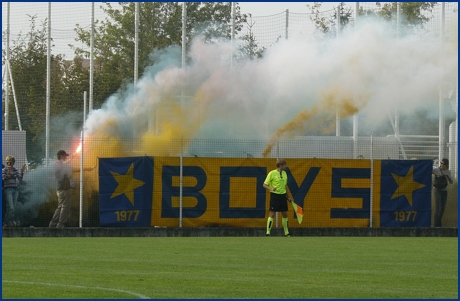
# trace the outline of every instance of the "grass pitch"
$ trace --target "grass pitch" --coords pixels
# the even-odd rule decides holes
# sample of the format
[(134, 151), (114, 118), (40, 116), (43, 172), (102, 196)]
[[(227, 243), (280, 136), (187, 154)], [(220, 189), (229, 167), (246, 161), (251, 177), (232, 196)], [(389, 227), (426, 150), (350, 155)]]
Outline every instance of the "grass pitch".
[(293, 298), (298, 299), (319, 298), (412, 298), (417, 299), (458, 298), (458, 239), (438, 237), (209, 237), (162, 237), (128, 238), (119, 237), (115, 238), (2, 238), (2, 298), (44, 299), (57, 298), (127, 299), (138, 298)]

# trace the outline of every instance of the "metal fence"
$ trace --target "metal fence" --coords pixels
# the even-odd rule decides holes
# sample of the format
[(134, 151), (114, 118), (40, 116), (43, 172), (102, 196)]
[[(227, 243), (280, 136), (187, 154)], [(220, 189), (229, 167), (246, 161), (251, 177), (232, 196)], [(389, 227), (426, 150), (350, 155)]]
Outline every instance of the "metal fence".
[[(250, 26), (260, 47), (269, 47), (277, 42), (281, 39), (307, 39), (315, 35), (315, 24), (314, 20), (315, 15), (310, 13), (298, 13), (287, 10), (271, 16), (254, 16), (250, 17), (248, 23), (253, 26)], [(444, 31), (444, 35), (448, 41), (456, 42), (458, 33), (458, 3), (454, 2), (445, 2)], [(429, 18), (429, 21), (423, 26), (424, 32), (439, 36), (441, 33), (441, 4), (437, 3), (431, 11), (422, 11), (423, 15)], [(318, 12), (317, 19), (322, 19), (326, 22), (336, 22), (335, 16), (337, 8)], [(374, 2), (358, 2), (359, 8), (365, 11), (372, 11), (377, 14), (382, 8)], [(355, 7), (355, 2), (346, 2), (344, 8), (349, 9), (354, 13)], [(359, 22), (353, 14), (350, 22)], [(382, 5), (386, 2), (379, 2)]]
[[(298, 13), (290, 11), (286, 11), (270, 16), (251, 16), (247, 22), (252, 25), (251, 29), (255, 34), (256, 41), (260, 47), (269, 47), (281, 39), (303, 39), (310, 38), (315, 32), (315, 24), (312, 20), (313, 15), (309, 13)], [(51, 4), (51, 36), (53, 40), (52, 54), (63, 54), (70, 60), (74, 54), (69, 44), (77, 46), (89, 52), (88, 46), (80, 44), (76, 45), (75, 40), (77, 36), (74, 29), (76, 23), (88, 30), (91, 26), (91, 12), (92, 2), (58, 2)], [(29, 24), (30, 16), (35, 16), (37, 26), (48, 18), (48, 2), (35, 2), (33, 6), (24, 7), (13, 2), (10, 5), (10, 40), (16, 40), (20, 35), (24, 36), (30, 28), (24, 24)], [(445, 2), (445, 35), (448, 40), (457, 41), (458, 29), (458, 2)], [(430, 20), (423, 26), (427, 31), (436, 35), (440, 35), (441, 15), (441, 4), (437, 3), (431, 12), (423, 12)], [(106, 16), (101, 8), (103, 4), (95, 2), (94, 21), (100, 21), (105, 20)], [(381, 9), (375, 2), (358, 2), (360, 8), (377, 12)], [(2, 32), (4, 35), (7, 25), (7, 2), (2, 2)], [(318, 16), (327, 20), (334, 19), (335, 10), (320, 11)], [(346, 3), (346, 7), (354, 9), (356, 3)], [(245, 26), (239, 37), (248, 32), (248, 26)], [(116, 8), (118, 3), (110, 3)]]
[[(157, 149), (148, 147), (144, 141), (135, 139), (96, 138), (86, 137), (84, 141), (83, 154), (78, 146), (82, 138), (76, 133), (73, 139), (62, 139), (58, 137), (53, 137), (53, 152), (56, 153), (58, 149), (64, 149), (71, 154), (68, 164), (74, 167), (76, 171), (73, 175), (74, 179), (77, 183), (76, 189), (72, 190), (72, 208), (69, 226), (95, 227), (99, 226), (99, 184), (98, 163), (100, 158), (154, 156), (166, 156), (174, 158), (188, 158), (195, 159), (199, 163), (200, 158), (219, 158), (221, 163), (238, 158), (264, 158), (263, 153), (270, 149), (266, 158), (284, 158), (288, 159), (313, 158), (330, 160), (337, 159), (371, 160), (384, 159), (402, 159), (401, 144), (395, 137), (361, 137), (355, 142), (352, 137), (301, 137), (290, 139), (271, 145), (269, 140), (221, 139), (171, 139)], [(29, 167), (24, 176), (16, 209), (16, 216), (23, 226), (47, 227), (57, 205), (57, 200), (52, 161), (49, 165), (39, 164)], [(456, 225), (457, 218), (456, 201), (457, 196), (456, 192), (457, 180), (454, 185), (449, 188), (449, 196), (448, 207), (444, 219), (444, 226), (451, 226)], [(159, 201), (162, 197), (162, 192), (156, 190), (153, 195), (153, 200)], [(9, 145), (20, 149), (22, 144), (18, 141), (8, 141)], [(318, 203), (325, 196), (317, 195)], [(5, 148), (7, 142), (4, 138), (1, 142)], [(176, 224), (181, 225), (181, 219), (176, 219)], [(243, 201), (245, 192), (241, 191), (241, 198)], [(80, 169), (89, 169), (81, 174)], [(425, 155), (430, 156), (429, 150)]]
[[(438, 136), (431, 135), (419, 136), (404, 135), (379, 137), (373, 136), (299, 136), (274, 142), (267, 139), (214, 139), (206, 138), (182, 139), (172, 134), (168, 136), (160, 135), (155, 138), (136, 137), (135, 131), (130, 132), (132, 137), (119, 136), (113, 137), (85, 137), (84, 141), (86, 146), (84, 155), (80, 156), (76, 149), (81, 142), (81, 128), (75, 131), (81, 124), (72, 124), (73, 119), (62, 118), (74, 132), (67, 131), (62, 135), (50, 136), (50, 154), (54, 154), (61, 148), (72, 154), (72, 159), (77, 167), (82, 157), (84, 166), (91, 167), (97, 165), (98, 158), (147, 155), (154, 156), (224, 158), (315, 158), (348, 159), (427, 159), (434, 160), (438, 157), (440, 145)], [(52, 174), (46, 162), (29, 162), (24, 158), (24, 143), (3, 134), (2, 141), (3, 155), (12, 154), (19, 158), (18, 162), (28, 162), (30, 166), (24, 178), (25, 185), (20, 195), (18, 211), (18, 216), (23, 222), (23, 226), (47, 226), (56, 205), (56, 199)], [(269, 47), (281, 39), (295, 40), (312, 38), (315, 33), (315, 27), (310, 14), (301, 14), (293, 12), (281, 12), (272, 16), (253, 16), (249, 21), (254, 23), (252, 28), (260, 47)], [(91, 28), (91, 3), (51, 3), (51, 36), (53, 40), (52, 54), (63, 53), (70, 59), (73, 55), (68, 44), (74, 44), (76, 35), (74, 28), (77, 23), (84, 28)], [(97, 170), (86, 173), (80, 184), (84, 186), (83, 192), (75, 192), (70, 225), (75, 226), (83, 219), (83, 226), (98, 226), (98, 218)], [(436, 5), (425, 28), (430, 34), (441, 35), (440, 20), (444, 17), (446, 40), (457, 43), (458, 23), (458, 3), (447, 2), (445, 6), (445, 16), (441, 16), (441, 4)], [(29, 12), (21, 9), (15, 3), (11, 3), (10, 18), (10, 40), (18, 39), (23, 28), (22, 23), (30, 21), (26, 14), (35, 15), (40, 23), (48, 17), (48, 3), (34, 3)], [(457, 177), (457, 132), (454, 128), (447, 143), (447, 149), (454, 173)], [(2, 33), (6, 30), (6, 3), (2, 2)], [(456, 210), (449, 209), (447, 219), (456, 225)], [(378, 6), (370, 3), (359, 3), (364, 9), (378, 11)], [(103, 20), (105, 17), (102, 10), (96, 5), (95, 20)], [(329, 19), (333, 17), (335, 10), (321, 12), (319, 16)], [(457, 198), (456, 194), (450, 193), (451, 205)], [(55, 22), (58, 16), (64, 17), (64, 21)], [(77, 46), (89, 50), (85, 44)], [(168, 119), (168, 115), (163, 115), (159, 118)]]

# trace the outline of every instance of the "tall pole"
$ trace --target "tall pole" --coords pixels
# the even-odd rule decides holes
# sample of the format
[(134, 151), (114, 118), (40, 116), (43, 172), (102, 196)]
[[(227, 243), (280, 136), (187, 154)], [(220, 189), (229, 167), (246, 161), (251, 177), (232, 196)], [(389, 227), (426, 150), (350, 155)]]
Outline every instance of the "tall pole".
[(6, 85), (5, 90), (6, 88), (5, 101), (5, 114), (4, 118), (5, 118), (4, 130), (7, 131), (9, 128), (9, 71), (8, 69), (10, 68), (9, 64), (10, 56), (9, 51), (10, 29), (10, 2), (8, 2), (7, 5), (7, 31), (6, 52), (6, 64), (5, 68), (6, 80)]
[(231, 65), (233, 68), (233, 60), (234, 52), (233, 47), (234, 49), (235, 33), (235, 3), (233, 2), (231, 2)]
[[(139, 21), (139, 2), (135, 2), (134, 5), (135, 10), (134, 13), (134, 26), (135, 24), (134, 31), (135, 31), (134, 44), (135, 49), (134, 50), (134, 62), (133, 79), (133, 83), (134, 87), (136, 87), (138, 79), (138, 49)], [(148, 131), (149, 130), (150, 130), (152, 126), (152, 121), (150, 117), (147, 122)], [(135, 145), (135, 140), (134, 138), (133, 140), (133, 150), (136, 146)], [(135, 138), (136, 136), (136, 130), (134, 130), (133, 137)]]
[(136, 86), (138, 78), (138, 44), (139, 24), (139, 2), (135, 2), (135, 38), (134, 63), (134, 85)]
[[(340, 136), (340, 120), (339, 109), (337, 106), (336, 113), (336, 136)], [(340, 10), (341, 6), (340, 3), (337, 7), (337, 40), (339, 39), (340, 33)]]
[[(443, 87), (442, 84), (439, 88), (439, 143), (439, 161), (441, 161), (444, 157), (444, 137), (445, 133), (444, 128), (445, 123), (444, 118), (444, 104)], [(445, 15), (445, 3), (441, 1), (441, 18), (440, 23), (441, 21), (440, 28), (440, 43), (442, 44), (444, 43)]]
[[(353, 158), (357, 158), (358, 156), (358, 113), (355, 113), (353, 116)], [(359, 8), (359, 2), (355, 2), (355, 27), (357, 23), (358, 22)]]
[(458, 79), (457, 81), (455, 102), (454, 106), (455, 110), (455, 130), (453, 140), (452, 152), (453, 154), (452, 159), (454, 160), (450, 160), (453, 164), (454, 177), (458, 179)]
[(91, 17), (91, 27), (90, 48), (90, 73), (89, 92), (89, 111), (90, 113), (93, 109), (93, 94), (94, 74), (94, 2), (92, 2)]
[(186, 2), (183, 2), (182, 8), (183, 6), (182, 13), (182, 68), (185, 68), (186, 62), (186, 20), (187, 16), (186, 11)]
[(285, 39), (288, 40), (288, 35), (289, 19), (289, 9), (286, 9), (285, 12)]
[[(400, 143), (401, 148), (402, 146), (402, 144), (401, 139), (399, 133), (399, 114), (398, 107), (396, 107), (395, 110), (394, 126), (395, 136), (398, 140)], [(397, 21), (396, 28), (397, 39), (401, 38), (400, 37), (401, 17), (401, 2), (397, 2), (397, 12), (396, 17)]]
[(81, 134), (81, 139), (80, 146), (81, 144), (80, 157), (80, 193), (79, 214), (79, 227), (82, 228), (83, 212), (83, 190), (84, 192), (83, 185), (84, 187), (83, 175), (84, 167), (83, 169), (84, 157), (84, 134), (86, 118), (86, 105), (87, 93), (88, 92), (84, 91), (83, 99), (84, 103), (83, 110), (83, 124)]
[(51, 2), (48, 3), (48, 24), (47, 47), (47, 69), (46, 92), (46, 123), (45, 128), (46, 126), (45, 151), (45, 158), (46, 166), (50, 165), (49, 164), (49, 154), (50, 132), (50, 78), (51, 70), (50, 68), (51, 60), (51, 7)]
[[(186, 23), (187, 19), (186, 8), (186, 2), (183, 2), (182, 17), (182, 69), (184, 69), (185, 71), (186, 65)], [(183, 185), (183, 148), (180, 149), (182, 149), (180, 157), (180, 174), (179, 201), (179, 227), (182, 228), (183, 202), (183, 189), (182, 191)], [(181, 89), (181, 104), (183, 101), (183, 89)], [(183, 143), (183, 136), (181, 140)]]
[(400, 36), (401, 17), (401, 2), (397, 2), (397, 13), (396, 15), (397, 19), (396, 26), (396, 30), (397, 38), (401, 37)]

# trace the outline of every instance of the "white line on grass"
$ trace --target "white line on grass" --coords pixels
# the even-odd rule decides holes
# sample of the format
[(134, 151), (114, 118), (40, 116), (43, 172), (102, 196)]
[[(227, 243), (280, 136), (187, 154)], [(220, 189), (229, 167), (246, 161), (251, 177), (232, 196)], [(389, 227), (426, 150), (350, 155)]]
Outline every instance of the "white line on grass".
[(85, 286), (75, 285), (57, 284), (49, 283), (31, 282), (17, 281), (2, 280), (2, 282), (10, 283), (29, 284), (38, 285), (59, 286), (76, 288), (89, 289), (93, 289), (111, 291), (129, 294), (140, 298), (141, 299), (150, 299), (150, 298), (141, 294), (136, 293), (124, 290), (108, 288), (98, 287), (93, 287)]

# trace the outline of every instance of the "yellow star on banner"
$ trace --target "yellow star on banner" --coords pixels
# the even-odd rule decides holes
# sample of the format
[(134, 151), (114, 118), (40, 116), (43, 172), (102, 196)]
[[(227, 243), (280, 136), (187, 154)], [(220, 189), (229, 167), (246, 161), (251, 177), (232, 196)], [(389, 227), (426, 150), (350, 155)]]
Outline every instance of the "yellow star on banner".
[(393, 199), (403, 195), (405, 195), (411, 207), (412, 207), (412, 197), (413, 191), (414, 191), (421, 188), (425, 186), (425, 185), (414, 181), (413, 178), (413, 167), (414, 169), (413, 165), (405, 176), (400, 176), (396, 174), (392, 173), (392, 175), (398, 185), (398, 187), (392, 196), (391, 199)]
[(110, 171), (113, 176), (118, 184), (116, 189), (110, 198), (113, 198), (124, 193), (134, 207), (134, 189), (135, 189), (145, 184), (145, 182), (138, 180), (133, 177), (134, 168), (134, 164), (133, 162), (125, 175), (122, 175), (112, 171)]

